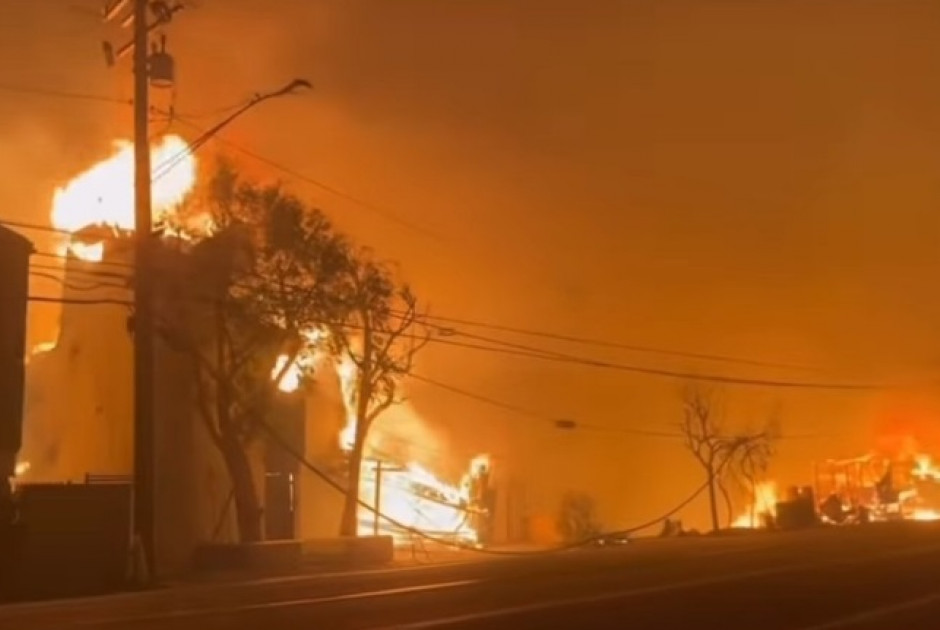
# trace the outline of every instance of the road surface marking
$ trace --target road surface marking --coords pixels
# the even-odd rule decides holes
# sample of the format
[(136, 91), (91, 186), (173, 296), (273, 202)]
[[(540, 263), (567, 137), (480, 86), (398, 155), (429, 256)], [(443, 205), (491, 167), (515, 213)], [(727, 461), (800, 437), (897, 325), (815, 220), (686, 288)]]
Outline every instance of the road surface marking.
[[(585, 604), (599, 603), (619, 599), (624, 599), (642, 596), (739, 581), (743, 579), (757, 578), (808, 570), (865, 564), (869, 562), (921, 554), (928, 551), (939, 551), (940, 547), (933, 545), (889, 553), (879, 554), (862, 559), (853, 558), (824, 563), (803, 563), (724, 576), (703, 578), (671, 583), (578, 597), (504, 607), (499, 609), (428, 620), (372, 628), (371, 630), (421, 630), (429, 628), (437, 628), (464, 623)], [(802, 630), (828, 630), (830, 626), (822, 626)]]
[(243, 580), (169, 583), (146, 591), (123, 592), (100, 595), (35, 602), (10, 603), (0, 606), (0, 621), (36, 612), (48, 612), (54, 609), (59, 612), (67, 612), (91, 606), (115, 603), (146, 603), (151, 600), (160, 599), (167, 593), (204, 595), (219, 591), (228, 592), (260, 586), (275, 586), (309, 582), (313, 584), (330, 580), (430, 572), (436, 569), (483, 564), (499, 559), (498, 558), (472, 559), (399, 567), (280, 576)]
[(147, 621), (153, 621), (223, 614), (234, 614), (246, 612), (350, 601), (410, 594), (450, 589), (466, 586), (480, 582), (480, 580), (461, 580), (432, 584), (344, 594), (340, 595), (295, 599), (227, 607), (198, 608), (145, 615), (104, 618), (71, 622), (71, 626), (99, 626)]
[(872, 621), (882, 617), (940, 602), (940, 592), (936, 592), (929, 595), (899, 603), (883, 606), (858, 613), (829, 622), (804, 628), (801, 630), (836, 630), (848, 628), (857, 623)]

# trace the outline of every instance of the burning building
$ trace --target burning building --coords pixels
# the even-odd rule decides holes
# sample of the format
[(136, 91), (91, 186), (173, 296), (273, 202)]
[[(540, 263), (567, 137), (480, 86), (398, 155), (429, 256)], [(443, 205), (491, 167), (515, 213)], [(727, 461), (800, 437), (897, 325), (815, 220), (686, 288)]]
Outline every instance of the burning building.
[[(56, 341), (35, 349), (28, 361), (24, 444), (20, 457), (31, 464), (25, 482), (80, 482), (90, 474), (129, 477), (133, 468), (132, 342), (128, 305), (133, 252), (128, 237), (133, 227), (132, 156), (130, 145), (120, 144), (113, 155), (55, 192), (52, 217), (56, 227), (73, 232), (61, 249), (66, 258), (61, 323)], [(290, 453), (259, 440), (249, 455), (264, 514), (264, 528), (269, 538), (319, 538), (337, 535), (343, 498), (332, 483), (342, 484), (351, 411), (350, 365), (342, 360), (331, 369), (321, 365), (313, 382), (303, 385), (299, 370), (290, 370), (281, 382), (273, 420), (307, 463), (326, 473), (333, 483), (311, 473)], [(157, 343), (155, 372), (157, 556), (159, 571), (170, 572), (188, 567), (199, 543), (233, 541), (237, 536), (231, 505), (232, 485), (218, 450), (197, 416), (191, 367), (173, 348)], [(389, 533), (402, 543), (417, 529), (462, 543), (478, 543), (492, 509), (492, 490), (481, 490), (490, 468), (475, 461), (464, 482), (446, 483), (406, 455), (382, 452), (379, 436), (368, 446), (360, 498), (396, 523), (382, 518), (377, 529), (374, 509), (361, 508), (359, 534)], [(190, 154), (164, 177), (155, 179), (154, 200), (155, 219), (165, 215), (193, 189), (197, 168)], [(154, 149), (155, 166), (187, 149), (181, 139), (169, 137)], [(166, 263), (186, 254), (171, 239), (157, 253)]]
[[(791, 489), (785, 497), (778, 497), (776, 484), (769, 480), (755, 485), (748, 508), (731, 525), (736, 528), (759, 528), (773, 525), (782, 526), (789, 520), (794, 507), (806, 503), (820, 521), (835, 525), (904, 520), (925, 521), (940, 520), (940, 470), (929, 455), (907, 449), (901, 454), (891, 456), (872, 453), (859, 457), (838, 460), (831, 459), (815, 464), (813, 486)], [(800, 517), (799, 522), (805, 523), (812, 519)]]
[(840, 524), (844, 523), (893, 520), (940, 520), (940, 469), (936, 468), (929, 456), (922, 454), (908, 454), (892, 457), (871, 455), (845, 460), (830, 460), (817, 465), (816, 472), (817, 495), (821, 500), (819, 507), (822, 518), (828, 522)]

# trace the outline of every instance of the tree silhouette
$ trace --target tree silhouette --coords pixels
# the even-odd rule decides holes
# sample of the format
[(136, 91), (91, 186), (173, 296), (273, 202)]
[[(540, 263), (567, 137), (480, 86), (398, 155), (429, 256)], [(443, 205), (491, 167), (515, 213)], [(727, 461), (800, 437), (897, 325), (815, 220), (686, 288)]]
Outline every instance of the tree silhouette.
[(344, 536), (357, 536), (358, 509), (362, 461), (367, 438), (374, 421), (392, 405), (402, 402), (401, 380), (411, 372), (416, 355), (430, 340), (430, 332), (418, 310), (417, 300), (409, 287), (397, 281), (389, 268), (375, 259), (371, 252), (364, 250), (359, 253), (353, 264), (345, 268), (343, 296), (345, 319), (331, 327), (334, 351), (349, 358), (355, 366), (354, 411), (355, 425), (352, 442), (349, 446), (347, 489), (341, 521), (340, 534)]
[[(155, 307), (156, 333), (188, 362), (195, 394), (198, 416), (220, 454), (232, 483), (239, 538), (244, 543), (262, 539), (261, 510), (249, 449), (267, 418), (280, 379), (307, 343), (305, 333), (342, 314), (338, 281), (349, 264), (348, 247), (322, 213), (310, 208), (277, 186), (260, 186), (241, 180), (234, 170), (222, 164), (203, 194), (192, 199), (179, 213), (178, 224), (168, 227), (185, 236), (171, 251), (165, 247), (158, 266)], [(186, 231), (193, 221), (212, 226), (210, 233)], [(279, 355), (288, 355), (279, 372), (272, 377)]]
[(735, 471), (743, 470), (742, 466), (749, 467), (756, 464), (758, 455), (764, 452), (771, 452), (774, 435), (774, 427), (770, 425), (759, 431), (751, 433), (730, 433), (723, 426), (718, 394), (690, 385), (684, 388), (681, 395), (683, 415), (679, 428), (686, 447), (703, 469), (707, 477), (707, 486), (711, 526), (716, 532), (720, 527), (718, 508), (718, 495), (723, 496), (727, 509), (729, 522), (733, 516), (731, 502), (725, 481)]

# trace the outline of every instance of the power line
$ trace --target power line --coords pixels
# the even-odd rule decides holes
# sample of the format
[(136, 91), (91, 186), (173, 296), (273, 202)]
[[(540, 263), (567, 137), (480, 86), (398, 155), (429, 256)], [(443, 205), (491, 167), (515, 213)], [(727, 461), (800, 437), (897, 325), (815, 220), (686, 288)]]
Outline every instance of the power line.
[[(849, 391), (874, 391), (888, 388), (881, 385), (784, 381), (726, 376), (722, 375), (688, 373), (615, 363), (574, 356), (557, 354), (546, 354), (540, 350), (527, 351), (465, 343), (444, 339), (430, 338), (430, 342), (450, 346), (521, 357), (560, 362), (569, 365), (579, 365), (681, 380), (709, 382), (722, 384), (774, 388)], [(97, 305), (110, 304), (128, 306), (132, 305), (131, 301), (114, 299), (79, 299), (30, 296), (29, 301), (47, 303), (86, 305)]]
[[(557, 427), (560, 423), (569, 421), (553, 420), (537, 412), (463, 389), (414, 373), (409, 373), (408, 377), (474, 400), (523, 415), (534, 419), (548, 421)], [(586, 429), (594, 431), (624, 433), (643, 436), (669, 438), (683, 438), (681, 433), (632, 428), (606, 427), (582, 423), (578, 421), (570, 421), (571, 425), (568, 429)], [(776, 436), (776, 439), (784, 440), (803, 439), (822, 439), (839, 437), (835, 435), (817, 434), (788, 434)]]
[(56, 282), (68, 289), (81, 292), (86, 291), (91, 291), (108, 288), (127, 289), (126, 286), (110, 283), (102, 282), (80, 285), (76, 285), (68, 282), (65, 278), (44, 272), (30, 271), (28, 276), (42, 278)]
[[(401, 217), (397, 214), (337, 188), (262, 155), (253, 150), (217, 135), (212, 139), (230, 148), (283, 173), (347, 201), (405, 227), (422, 233), (438, 240), (443, 239), (440, 235), (422, 226)], [(176, 116), (176, 120), (197, 131), (206, 132), (202, 127), (180, 116)]]
[(542, 420), (546, 419), (543, 414), (511, 404), (502, 402), (488, 397), (470, 392), (435, 380), (412, 372), (409, 377), (422, 382), (432, 385), (441, 389), (503, 409), (532, 418)]
[[(846, 391), (870, 391), (885, 389), (884, 385), (780, 380), (729, 376), (724, 375), (672, 370), (620, 363), (578, 356), (547, 349), (509, 342), (455, 330), (451, 330), (447, 333), (484, 341), (490, 345), (471, 344), (444, 339), (432, 338), (435, 343), (504, 354), (615, 370), (650, 376), (666, 377), (675, 379), (731, 385), (752, 386), (776, 388)], [(20, 222), (4, 222), (15, 227), (36, 227), (32, 225)], [(109, 264), (125, 267), (132, 267), (126, 264), (114, 262)]]
[[(762, 361), (724, 355), (713, 355), (627, 344), (595, 338), (587, 338), (565, 335), (548, 331), (509, 326), (497, 323), (454, 317), (427, 315), (421, 315), (423, 319), (534, 337), (558, 340), (581, 344), (641, 351), (650, 353), (720, 361), (766, 367), (784, 367), (810, 370), (814, 368), (783, 363)], [(453, 335), (482, 341), (516, 349), (568, 358), (568, 355), (549, 349), (542, 349), (466, 332), (457, 329), (435, 326), (444, 336)], [(46, 230), (71, 234), (67, 231), (25, 222), (2, 220), (0, 224), (27, 229)], [(132, 269), (133, 265), (116, 261), (101, 261), (94, 264), (100, 264)], [(45, 253), (36, 253), (38, 255), (67, 260), (68, 256)], [(394, 312), (394, 316), (402, 316), (401, 312)]]
[[(414, 373), (409, 373), (408, 377), (456, 394), (496, 407), (510, 411), (530, 418), (547, 422), (558, 428), (560, 423), (541, 414), (512, 404), (503, 402), (490, 397), (475, 393)], [(572, 421), (573, 425), (569, 429), (583, 429), (595, 431), (622, 433), (652, 437), (675, 438), (682, 438), (681, 434), (642, 429), (611, 427), (603, 427)]]
[[(110, 267), (133, 270), (133, 265), (125, 262), (104, 260), (98, 261), (91, 261), (83, 260), (67, 254), (62, 254), (37, 251), (31, 255), (49, 259), (53, 259), (65, 262), (73, 261), (83, 263), (87, 265)], [(131, 277), (128, 275), (123, 275), (113, 272), (105, 270), (89, 269), (80, 269), (68, 268), (69, 272), (75, 271), (88, 274), (110, 275), (116, 277)], [(0, 221), (0, 225), (4, 224)]]
[(75, 92), (35, 86), (31, 86), (0, 83), (0, 91), (11, 93), (25, 94), (39, 96), (96, 102), (125, 105), (132, 105), (131, 99), (123, 99), (97, 94), (79, 92)]
[[(574, 343), (627, 350), (631, 351), (669, 356), (766, 367), (817, 371), (817, 368), (792, 364), (766, 361), (716, 354), (710, 354), (659, 348), (650, 346), (638, 345), (586, 337), (582, 337), (563, 334), (458, 318), (440, 316), (426, 315), (425, 319), (502, 332)], [(457, 333), (466, 336), (471, 336), (466, 333)]]
[[(457, 547), (480, 553), (499, 556), (512, 556), (516, 557), (538, 555), (542, 556), (566, 551), (594, 544), (596, 541), (612, 534), (631, 534), (649, 528), (669, 518), (684, 508), (701, 495), (712, 482), (716, 475), (712, 475), (690, 495), (666, 513), (633, 527), (590, 537), (551, 549), (534, 551), (518, 551), (500, 550), (471, 547), (430, 534), (418, 528), (407, 525), (383, 512), (378, 506), (374, 506), (356, 496), (355, 503), (394, 527), (419, 537), (446, 546)], [(258, 425), (271, 441), (295, 459), (302, 466), (344, 496), (348, 496), (348, 489), (313, 463), (302, 453), (288, 443), (278, 432), (262, 420)], [(724, 467), (726, 460), (717, 467), (716, 474)]]
[(125, 300), (105, 298), (86, 299), (78, 298), (71, 298), (39, 296), (31, 295), (27, 297), (28, 302), (38, 303), (61, 304), (86, 305), (116, 305), (129, 307), (133, 306), (133, 302), (129, 300)]
[(68, 236), (72, 236), (73, 232), (65, 229), (59, 228), (49, 225), (44, 225), (7, 219), (3, 219), (0, 223), (0, 225), (15, 228), (49, 232)]
[[(121, 280), (127, 280), (132, 279), (130, 275), (111, 272), (103, 270), (86, 269), (58, 267), (53, 265), (47, 265), (39, 263), (31, 262), (29, 268), (34, 269), (57, 272), (61, 274), (68, 275), (74, 274), (98, 278), (105, 278)], [(54, 255), (49, 256), (59, 259), (61, 257)], [(41, 252), (34, 252), (33, 255), (39, 255)]]
[[(474, 344), (431, 337), (428, 342), (437, 344), (511, 356), (557, 362), (568, 365), (577, 365), (631, 373), (654, 377), (661, 377), (679, 380), (715, 383), (729, 385), (775, 388), (841, 391), (874, 391), (888, 389), (885, 385), (796, 381), (785, 381), (676, 371), (610, 362), (560, 353), (552, 353), (536, 348), (530, 350), (503, 348), (491, 345)], [(129, 302), (117, 300), (102, 301), (92, 300), (78, 300), (30, 297), (31, 301), (68, 303), (69, 304), (100, 304), (107, 303), (130, 305)], [(352, 329), (358, 329), (352, 324), (332, 324)], [(401, 338), (412, 338), (404, 334)]]
[(655, 376), (688, 381), (710, 382), (719, 384), (792, 389), (803, 389), (845, 391), (874, 391), (887, 388), (883, 385), (871, 384), (833, 383), (763, 379), (677, 371), (611, 362), (534, 349), (528, 351), (466, 343), (443, 339), (431, 339), (437, 343), (515, 356), (602, 368), (650, 376)]

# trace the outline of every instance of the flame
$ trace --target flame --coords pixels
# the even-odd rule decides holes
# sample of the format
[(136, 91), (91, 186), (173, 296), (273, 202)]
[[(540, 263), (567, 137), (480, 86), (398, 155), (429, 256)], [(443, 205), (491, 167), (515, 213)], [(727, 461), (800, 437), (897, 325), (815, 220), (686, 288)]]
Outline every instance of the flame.
[(928, 455), (917, 455), (915, 458), (915, 466), (911, 474), (916, 478), (923, 481), (929, 480), (936, 481), (940, 481), (940, 469), (933, 463), (932, 458)]
[[(826, 483), (831, 487), (823, 493), (833, 493), (841, 499), (845, 510), (850, 511), (857, 507), (865, 507), (870, 519), (877, 521), (899, 519), (919, 521), (940, 521), (940, 468), (929, 455), (918, 452), (916, 441), (912, 438), (904, 442), (908, 447), (904, 452), (893, 457), (868, 456), (843, 463), (835, 462), (829, 465), (836, 467), (822, 479), (832, 479)], [(890, 481), (890, 488), (894, 493), (894, 498), (885, 502), (884, 496), (879, 493), (877, 485), (883, 478)], [(852, 468), (839, 468), (846, 463)]]
[(103, 259), (104, 253), (104, 243), (100, 242), (89, 244), (77, 241), (73, 241), (65, 248), (65, 252), (60, 251), (60, 255), (68, 251), (77, 258), (90, 262), (99, 262)]
[[(324, 348), (324, 343), (329, 337), (328, 331), (322, 328), (318, 328), (300, 332), (304, 345), (278, 384), (279, 391), (286, 393), (291, 393), (299, 389), (302, 383), (304, 374), (322, 361), (325, 355)], [(283, 354), (277, 357), (276, 363), (271, 372), (271, 379), (276, 379), (289, 359), (289, 355)]]
[(57, 341), (47, 341), (45, 342), (41, 342), (35, 345), (30, 352), (30, 356), (35, 356), (43, 354), (51, 351), (55, 349), (57, 345)]
[(911, 519), (917, 521), (935, 521), (940, 520), (940, 511), (929, 509), (916, 509), (910, 516)]
[(339, 435), (340, 447), (346, 452), (351, 451), (355, 443), (357, 425), (358, 377), (358, 368), (350, 355), (346, 352), (336, 365), (336, 371), (339, 378), (346, 416), (345, 424)]
[[(481, 455), (472, 460), (468, 471), (458, 484), (446, 483), (426, 468), (413, 461), (404, 464), (382, 460), (369, 454), (361, 463), (360, 500), (374, 509), (359, 506), (357, 531), (361, 535), (370, 535), (376, 532), (392, 536), (398, 544), (412, 537), (414, 530), (434, 536), (472, 544), (478, 541), (474, 517), (482, 511), (468, 508), (476, 502), (477, 481), (490, 467), (489, 456)], [(359, 370), (353, 357), (347, 350), (332, 363), (339, 381), (346, 420), (339, 434), (339, 446), (347, 454), (353, 449), (356, 437)], [(304, 368), (319, 363), (327, 355), (324, 343), (329, 337), (329, 331), (321, 328), (302, 332), (306, 346), (280, 383), (281, 391), (294, 391), (300, 383), (299, 377)], [(271, 377), (276, 377), (288, 360), (287, 354), (279, 358)], [(385, 518), (376, 515), (375, 511), (381, 513)]]
[(368, 505), (377, 506), (380, 516), (370, 509), (360, 507), (358, 531), (360, 535), (383, 534), (392, 536), (397, 545), (406, 542), (418, 532), (433, 537), (471, 544), (478, 543), (478, 536), (473, 523), (471, 484), (466, 481), (473, 474), (473, 468), (460, 486), (448, 484), (414, 461), (402, 467), (378, 460), (363, 461), (360, 497)]
[(14, 477), (20, 477), (26, 474), (31, 468), (30, 462), (22, 461), (24, 462), (16, 462), (14, 470)]
[(776, 513), (776, 507), (778, 500), (776, 483), (772, 481), (758, 482), (754, 490), (751, 504), (746, 512), (738, 516), (730, 527), (751, 529), (764, 527), (767, 519), (775, 517)]
[[(299, 358), (295, 358), (285, 372), (277, 386), (279, 391), (286, 393), (291, 393), (296, 391), (300, 387), (303, 376), (303, 370)], [(281, 373), (287, 363), (290, 360), (287, 354), (283, 354), (278, 357), (271, 374), (271, 379), (276, 379)]]
[[(382, 534), (391, 535), (397, 544), (405, 542), (417, 531), (433, 536), (474, 544), (478, 540), (469, 509), (474, 479), (489, 468), (489, 457), (479, 456), (472, 460), (469, 471), (457, 485), (448, 484), (415, 461), (400, 465), (375, 458), (364, 458), (360, 470), (360, 499), (375, 510), (360, 506), (358, 517), (358, 531), (360, 535)], [(357, 425), (358, 381), (359, 372), (356, 363), (346, 352), (335, 365), (346, 413), (345, 424), (339, 435), (340, 448), (348, 453), (355, 445)]]
[[(56, 189), (53, 198), (51, 220), (55, 228), (73, 233), (91, 225), (104, 225), (123, 230), (133, 230), (135, 226), (134, 199), (134, 148), (132, 142), (121, 140), (114, 143), (115, 153), (78, 175), (65, 185)], [(196, 162), (186, 142), (178, 136), (168, 135), (151, 148), (152, 168), (154, 172), (152, 194), (154, 220), (158, 221), (170, 214), (192, 189), (196, 179)], [(101, 261), (104, 244), (100, 243), (72, 243), (67, 247), (77, 258), (90, 261)]]

